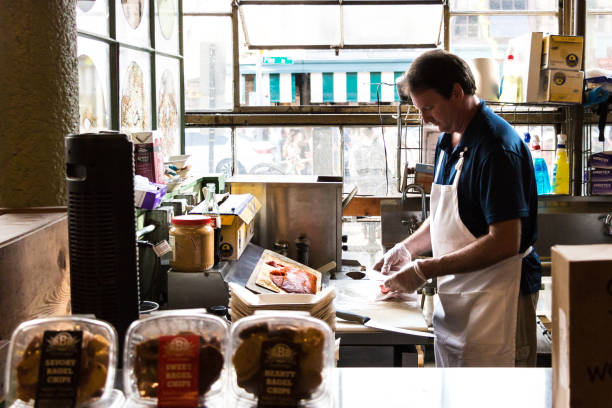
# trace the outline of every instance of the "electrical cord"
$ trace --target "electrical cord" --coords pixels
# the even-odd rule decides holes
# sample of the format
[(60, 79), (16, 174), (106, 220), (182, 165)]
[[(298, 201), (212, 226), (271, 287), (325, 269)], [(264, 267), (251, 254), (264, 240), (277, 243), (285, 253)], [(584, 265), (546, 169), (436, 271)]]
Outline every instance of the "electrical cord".
[(391, 84), (381, 82), (381, 83), (377, 84), (377, 90), (376, 94), (377, 102), (377, 107), (380, 123), (382, 135), (384, 152), (385, 162), (385, 171), (386, 189), (386, 193), (385, 195), (389, 193), (388, 166), (388, 162), (387, 151), (386, 141), (384, 131), (383, 121), (381, 112), (380, 95), (381, 85), (389, 85)]
[[(391, 86), (395, 87), (397, 85), (394, 83), (379, 82), (381, 83), (377, 83), (377, 89), (376, 94), (378, 114), (381, 128), (383, 143), (385, 162), (385, 170), (386, 190), (386, 194), (390, 193), (389, 192), (389, 186), (388, 171), (389, 173), (388, 165), (388, 161), (386, 141), (384, 132), (384, 128), (382, 115), (381, 110), (381, 103), (380, 99), (381, 87), (383, 85)], [(400, 177), (400, 175), (397, 176)]]

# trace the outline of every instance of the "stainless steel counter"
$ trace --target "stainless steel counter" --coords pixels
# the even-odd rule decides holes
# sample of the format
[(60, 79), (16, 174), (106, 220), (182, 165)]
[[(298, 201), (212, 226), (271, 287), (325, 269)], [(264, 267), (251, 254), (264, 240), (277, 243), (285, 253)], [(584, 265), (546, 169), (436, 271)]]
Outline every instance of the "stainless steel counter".
[(381, 407), (390, 408), (411, 407), (444, 408), (448, 407), (459, 408), (497, 407), (546, 408), (552, 406), (552, 369), (548, 368), (370, 368), (338, 368), (337, 372), (337, 408)]

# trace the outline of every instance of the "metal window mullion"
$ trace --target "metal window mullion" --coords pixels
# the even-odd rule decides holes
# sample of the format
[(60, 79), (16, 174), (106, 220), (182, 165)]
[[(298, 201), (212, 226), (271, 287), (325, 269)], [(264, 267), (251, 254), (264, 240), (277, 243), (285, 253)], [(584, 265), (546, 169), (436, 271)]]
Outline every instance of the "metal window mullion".
[(183, 16), (192, 17), (232, 17), (232, 13), (230, 12), (186, 12), (188, 13), (183, 13)]
[(231, 174), (233, 177), (236, 173), (237, 150), (236, 143), (236, 137), (235, 133), (236, 129), (233, 125), (231, 128), (231, 155), (232, 159), (231, 164)]
[[(232, 48), (233, 74), (232, 72), (233, 80), (233, 108), (235, 109), (240, 107), (240, 69), (239, 62), (240, 64), (239, 45), (238, 20), (238, 7), (234, 2), (232, 5), (231, 21), (232, 27)], [(246, 89), (245, 91), (245, 102), (246, 100)]]
[(401, 106), (401, 102), (397, 106), (397, 143), (396, 156), (397, 178), (397, 186), (398, 192), (401, 192), (401, 181), (402, 177), (401, 170), (401, 154), (402, 148), (401, 150), (402, 136), (402, 123)]
[(344, 157), (345, 131), (345, 126), (339, 124), (338, 129), (339, 127), (340, 137), (340, 148), (339, 152), (340, 158), (340, 173), (344, 184)]
[(485, 10), (481, 11), (471, 10), (465, 10), (463, 11), (450, 11), (449, 13), (451, 17), (460, 16), (557, 16), (560, 12), (553, 10)]
[(247, 48), (250, 50), (255, 50), (290, 49), (288, 50), (297, 49), (332, 50), (333, 49), (413, 49), (436, 48), (438, 44), (432, 43), (424, 43), (420, 44), (293, 44), (289, 45), (285, 44), (272, 44), (268, 45), (252, 44), (247, 44)]
[(444, 32), (444, 50), (449, 51), (450, 51), (450, 8), (448, 4), (448, 2), (446, 2), (443, 8)]
[(183, 29), (183, 0), (178, 0), (179, 16), (179, 52), (180, 56), (179, 65), (179, 89), (180, 95), (179, 102), (180, 116), (179, 120), (180, 128), (180, 153), (185, 155), (185, 105), (184, 62), (183, 54), (184, 56)]
[(589, 11), (591, 10), (586, 10), (586, 14), (587, 16), (591, 16), (604, 15), (602, 16), (608, 15), (612, 15), (612, 9), (610, 10), (597, 10)]
[(119, 87), (119, 45), (116, 39), (116, 12), (115, 1), (109, 0), (109, 34), (110, 38), (108, 38), (109, 50), (109, 60), (110, 102), (111, 117), (110, 122), (111, 129), (116, 130), (120, 130)]
[(344, 22), (342, 1), (340, 0), (339, 11), (339, 19), (340, 35), (339, 44), (341, 48), (344, 47)]
[(239, 5), (268, 5), (277, 6), (300, 5), (338, 5), (340, 4), (349, 6), (354, 5), (362, 6), (363, 5), (375, 5), (379, 6), (392, 5), (406, 5), (410, 6), (415, 5), (441, 5), (446, 0), (238, 0), (235, 2)]

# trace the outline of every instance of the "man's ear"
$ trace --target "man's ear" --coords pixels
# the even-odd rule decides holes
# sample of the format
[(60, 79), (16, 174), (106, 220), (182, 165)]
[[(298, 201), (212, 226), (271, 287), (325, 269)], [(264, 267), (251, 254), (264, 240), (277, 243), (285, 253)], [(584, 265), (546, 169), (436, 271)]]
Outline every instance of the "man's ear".
[(463, 98), (464, 94), (464, 92), (460, 84), (459, 83), (455, 83), (453, 86), (453, 91), (452, 89), (451, 97), (452, 97), (459, 100)]

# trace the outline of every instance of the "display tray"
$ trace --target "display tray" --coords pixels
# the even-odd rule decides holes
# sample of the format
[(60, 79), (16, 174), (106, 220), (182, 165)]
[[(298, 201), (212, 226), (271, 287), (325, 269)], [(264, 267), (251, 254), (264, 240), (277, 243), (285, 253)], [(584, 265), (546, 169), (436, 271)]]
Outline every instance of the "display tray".
[(322, 274), (318, 271), (272, 251), (268, 250), (264, 250), (254, 269), (249, 278), (245, 287), (255, 293), (267, 294), (272, 293), (288, 293), (274, 284), (270, 277), (270, 272), (279, 268), (267, 264), (271, 261), (284, 266), (293, 267), (305, 271), (313, 275), (316, 279), (316, 289), (315, 294), (320, 292), (322, 285)]

